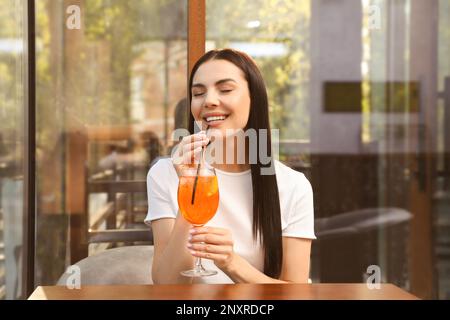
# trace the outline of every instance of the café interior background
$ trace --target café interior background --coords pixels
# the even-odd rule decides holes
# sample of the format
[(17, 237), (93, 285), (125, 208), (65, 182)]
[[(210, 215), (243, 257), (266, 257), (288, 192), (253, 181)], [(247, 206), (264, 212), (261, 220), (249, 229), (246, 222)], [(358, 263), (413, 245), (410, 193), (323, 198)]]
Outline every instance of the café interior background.
[[(279, 160), (306, 175), (312, 183), (314, 194), (316, 239), (312, 251), (311, 279), (313, 283), (364, 282), (370, 276), (369, 265), (379, 267), (382, 282), (392, 283), (422, 298), (450, 299), (450, 0), (205, 0), (206, 49), (230, 47), (245, 51), (254, 58), (262, 70), (269, 94), (271, 126), (280, 130)], [(25, 299), (30, 286), (25, 277), (32, 275), (32, 285), (55, 285), (68, 266), (88, 256), (112, 247), (151, 243), (151, 232), (143, 223), (146, 210), (145, 177), (150, 166), (157, 158), (171, 154), (173, 128), (186, 127), (186, 103), (188, 68), (188, 0), (35, 0), (33, 13), (27, 10), (30, 0), (1, 0), (0, 9), (0, 299)], [(24, 178), (30, 157), (24, 152), (30, 127), (35, 141), (35, 211), (30, 213), (25, 199), (30, 185)], [(30, 57), (29, 22), (34, 20), (35, 53)], [(35, 62), (35, 78), (29, 81), (29, 61)], [(34, 110), (28, 107), (31, 93), (35, 98)], [(35, 124), (29, 124), (30, 109), (34, 112)], [(34, 233), (26, 227), (32, 220)]]

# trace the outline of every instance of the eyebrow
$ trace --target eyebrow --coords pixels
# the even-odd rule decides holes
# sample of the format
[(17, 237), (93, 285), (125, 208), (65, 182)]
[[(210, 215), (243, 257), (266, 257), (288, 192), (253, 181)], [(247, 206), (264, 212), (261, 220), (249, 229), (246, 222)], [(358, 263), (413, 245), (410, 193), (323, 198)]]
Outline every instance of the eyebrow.
[[(217, 81), (215, 84), (215, 85), (219, 85), (223, 83), (231, 81), (237, 83), (234, 79), (230, 78), (225, 78), (227, 79), (222, 79)], [(192, 88), (197, 88), (195, 87), (203, 88), (206, 86), (200, 83), (196, 83), (192, 85)]]

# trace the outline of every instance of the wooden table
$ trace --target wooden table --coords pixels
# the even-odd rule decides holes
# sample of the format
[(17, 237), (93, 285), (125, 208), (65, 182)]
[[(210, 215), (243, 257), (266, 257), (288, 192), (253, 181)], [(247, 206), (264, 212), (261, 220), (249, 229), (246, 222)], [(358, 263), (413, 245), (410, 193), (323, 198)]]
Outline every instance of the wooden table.
[(127, 299), (150, 300), (305, 300), (371, 300), (375, 299), (390, 300), (410, 300), (419, 298), (391, 284), (381, 284), (379, 289), (368, 289), (367, 284), (362, 284), (242, 284), (220, 285), (195, 284), (191, 285), (128, 285), (106, 286), (83, 286), (79, 289), (71, 290), (63, 286), (39, 286), (28, 299), (33, 300), (65, 300), (69, 299), (78, 300), (104, 300)]

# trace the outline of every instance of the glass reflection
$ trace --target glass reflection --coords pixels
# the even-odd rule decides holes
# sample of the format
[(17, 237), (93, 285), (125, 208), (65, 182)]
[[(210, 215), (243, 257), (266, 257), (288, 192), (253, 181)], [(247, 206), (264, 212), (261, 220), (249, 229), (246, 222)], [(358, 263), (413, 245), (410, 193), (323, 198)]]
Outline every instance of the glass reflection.
[[(186, 38), (187, 20), (186, 16), (187, 2), (174, 0), (161, 2), (146, 0), (123, 1), (119, 0), (77, 1), (81, 14), (80, 29), (60, 28), (68, 18), (65, 1), (37, 0), (37, 143), (38, 147), (37, 180), (37, 224), (36, 285), (56, 283), (68, 266), (90, 255), (115, 246), (149, 243), (151, 232), (143, 223), (146, 210), (145, 178), (150, 165), (159, 157), (167, 155), (172, 143), (170, 134), (175, 124), (174, 117), (177, 105), (186, 95), (187, 49)], [(120, 233), (110, 232), (118, 229), (128, 231)]]
[(0, 133), (0, 299), (16, 299), (23, 298), (22, 282), (23, 262), (23, 176), (23, 153), (24, 139), (23, 135), (24, 129), (23, 125), (24, 87), (25, 83), (24, 72), (25, 65), (24, 60), (24, 28), (23, 19), (25, 2), (23, 1), (8, 0), (0, 2)]
[[(448, 201), (448, 129), (450, 121), (445, 111), (449, 100), (445, 82), (448, 77), (448, 1), (431, 2), (374, 0), (320, 1), (299, 0), (272, 1), (206, 0), (207, 49), (229, 47), (246, 51), (257, 61), (267, 82), (272, 123), (272, 128), (280, 129), (280, 161), (304, 173), (311, 180), (314, 191), (317, 242), (313, 243), (311, 277), (313, 282), (365, 282), (370, 276), (369, 267), (375, 264), (381, 271), (381, 281), (393, 283), (423, 298), (448, 297), (447, 221)], [(439, 290), (436, 285), (436, 269), (439, 270)]]

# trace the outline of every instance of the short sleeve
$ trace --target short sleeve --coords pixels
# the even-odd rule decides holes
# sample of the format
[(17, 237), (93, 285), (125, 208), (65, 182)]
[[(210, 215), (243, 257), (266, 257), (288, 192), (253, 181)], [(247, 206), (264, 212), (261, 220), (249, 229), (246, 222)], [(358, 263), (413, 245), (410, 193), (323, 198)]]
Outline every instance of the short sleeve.
[(286, 227), (282, 231), (282, 236), (302, 238), (312, 239), (316, 239), (314, 231), (314, 217), (313, 194), (312, 186), (306, 177), (302, 174), (293, 198), (292, 210), (290, 212)]
[(170, 159), (161, 159), (151, 167), (147, 175), (147, 190), (148, 212), (144, 222), (149, 225), (151, 221), (163, 218), (176, 218), (177, 213), (170, 196), (170, 192), (171, 188), (176, 187), (176, 182), (173, 182), (171, 178), (172, 174), (169, 169), (170, 161)]

